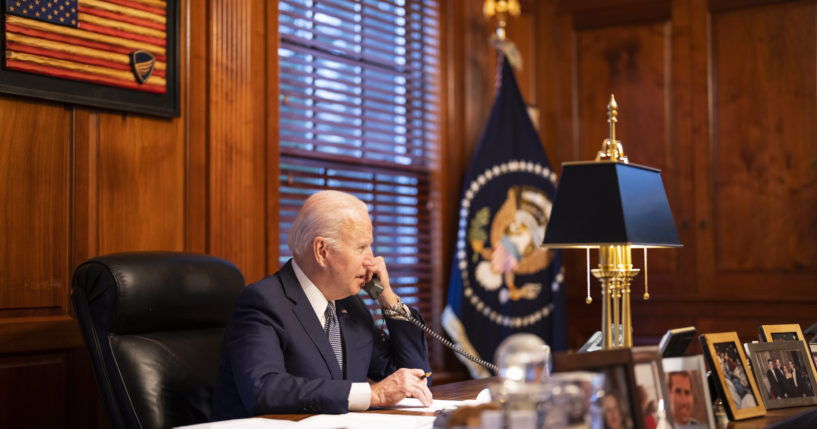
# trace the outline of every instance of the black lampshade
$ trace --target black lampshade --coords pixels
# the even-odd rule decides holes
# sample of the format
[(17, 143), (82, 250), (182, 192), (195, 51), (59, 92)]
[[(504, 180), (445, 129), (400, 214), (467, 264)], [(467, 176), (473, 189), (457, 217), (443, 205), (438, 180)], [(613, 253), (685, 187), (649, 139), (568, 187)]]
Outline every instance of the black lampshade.
[(633, 164), (603, 162), (577, 162), (564, 164), (543, 243), (543, 247), (562, 248), (595, 247), (602, 245), (617, 245), (628, 244), (639, 247), (681, 247), (660, 174), (660, 170)]

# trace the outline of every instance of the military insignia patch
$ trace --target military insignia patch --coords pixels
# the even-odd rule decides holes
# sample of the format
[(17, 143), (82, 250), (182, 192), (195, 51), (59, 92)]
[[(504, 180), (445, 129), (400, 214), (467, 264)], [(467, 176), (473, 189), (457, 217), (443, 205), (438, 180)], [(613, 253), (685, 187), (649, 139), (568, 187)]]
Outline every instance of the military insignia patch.
[(155, 63), (155, 56), (149, 52), (142, 50), (135, 50), (130, 53), (131, 69), (139, 83), (144, 83), (151, 75), (153, 71)]

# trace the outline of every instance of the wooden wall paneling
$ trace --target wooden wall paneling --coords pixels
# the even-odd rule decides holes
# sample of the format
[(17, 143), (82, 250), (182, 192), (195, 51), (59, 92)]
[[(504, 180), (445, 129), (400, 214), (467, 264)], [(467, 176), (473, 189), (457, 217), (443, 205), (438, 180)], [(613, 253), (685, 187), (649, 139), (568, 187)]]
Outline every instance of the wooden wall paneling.
[(209, 252), (235, 263), (249, 282), (258, 280), (267, 274), (266, 183), (267, 140), (265, 135), (266, 101), (258, 93), (266, 94), (266, 72), (267, 60), (265, 31), (266, 15), (265, 2), (245, 0), (241, 1), (222, 1), (212, 1), (210, 8), (210, 48), (208, 92), (210, 97), (208, 105), (209, 182)]
[(70, 154), (69, 150), (70, 112), (55, 105), (25, 102), (19, 99), (2, 97), (0, 101), (0, 115), (6, 125), (0, 128), (0, 201), (4, 202), (0, 219), (0, 235), (3, 239), (0, 245), (0, 317), (16, 317), (58, 315), (66, 313), (69, 267), (69, 212)]
[(278, 2), (268, 2), (267, 7), (265, 26), (266, 30), (265, 50), (267, 54), (266, 73), (266, 114), (265, 123), (267, 127), (264, 141), (267, 149), (266, 166), (266, 196), (267, 202), (265, 219), (267, 227), (267, 250), (266, 273), (274, 273), (280, 265), (278, 261), (280, 253), (279, 248), (279, 209), (278, 190), (280, 185), (279, 148), (279, 65), (278, 48), (279, 43), (278, 20)]
[[(508, 23), (507, 32), (507, 39), (513, 42), (516, 46), (522, 59), (522, 65), (521, 69), (514, 69), (514, 74), (524, 101), (530, 107), (534, 107), (539, 110), (536, 102), (537, 86), (537, 64), (535, 52), (536, 45), (535, 18), (536, 20), (535, 9), (531, 6), (522, 9), (520, 16), (511, 18)], [(540, 127), (539, 117), (533, 120), (537, 127)]]
[(183, 29), (182, 50), (184, 59), (181, 63), (182, 73), (181, 95), (182, 105), (182, 119), (184, 123), (184, 144), (186, 157), (185, 170), (185, 218), (185, 251), (197, 253), (207, 253), (209, 248), (208, 237), (209, 210), (208, 199), (208, 120), (208, 56), (210, 43), (208, 27), (209, 7), (199, 7), (191, 1), (184, 1), (182, 17)]
[(0, 427), (8, 428), (21, 427), (44, 428), (53, 428), (68, 427), (66, 420), (67, 367), (64, 353), (52, 353), (0, 357), (0, 402), (3, 412), (0, 412)]
[(99, 244), (98, 216), (99, 192), (98, 183), (99, 165), (99, 114), (82, 109), (71, 108), (72, 131), (71, 135), (73, 151), (71, 199), (72, 213), (71, 237), (72, 251), (70, 265), (72, 271), (81, 263), (98, 254)]
[[(817, 280), (817, 185), (817, 153), (815, 146), (817, 107), (817, 57), (817, 5), (810, 2), (784, 2), (712, 13), (712, 98), (713, 118), (711, 178), (716, 198), (712, 202), (714, 274), (711, 295), (730, 296), (738, 289), (754, 298), (778, 301), (817, 300), (814, 285)], [(783, 286), (788, 293), (779, 293)]]
[[(670, 70), (670, 81), (667, 86), (668, 93), (667, 100), (669, 114), (668, 133), (669, 155), (672, 160), (666, 164), (666, 169), (662, 172), (680, 242), (685, 247), (671, 251), (676, 254), (675, 282), (659, 284), (657, 299), (668, 295), (674, 298), (697, 295), (699, 284), (696, 280), (697, 264), (696, 256), (697, 240), (695, 225), (696, 221), (695, 203), (695, 167), (704, 156), (695, 150), (694, 133), (696, 108), (694, 104), (696, 75), (695, 74), (697, 43), (694, 32), (694, 11), (691, 2), (686, 0), (674, 0), (672, 4), (670, 22), (669, 54), (666, 65)], [(705, 85), (696, 93), (702, 96), (706, 96)], [(663, 249), (656, 249), (651, 255), (658, 253), (670, 253)], [(705, 74), (698, 74), (705, 79)], [(705, 54), (700, 57), (705, 60)]]
[(107, 418), (95, 380), (92, 372), (89, 355), (84, 346), (65, 351), (67, 371), (66, 408), (66, 427), (73, 428), (93, 429), (98, 428), (102, 429), (108, 427)]
[(112, 113), (99, 113), (99, 254), (123, 251), (154, 250), (182, 250), (184, 245), (184, 154), (182, 121)]
[[(693, 178), (692, 157), (680, 150), (676, 128), (683, 127), (688, 136), (691, 125), (688, 121), (678, 124), (676, 120), (690, 110), (687, 92), (677, 93), (689, 84), (689, 39), (688, 20), (677, 23), (672, 8), (684, 7), (680, 4), (662, 3), (646, 9), (638, 2), (621, 2), (603, 4), (577, 3), (559, 10), (559, 62), (562, 67), (560, 101), (562, 116), (569, 112), (569, 120), (558, 121), (561, 136), (570, 136), (564, 144), (570, 149), (558, 148), (565, 161), (594, 159), (603, 139), (609, 138), (609, 126), (606, 121), (606, 107), (611, 93), (615, 94), (620, 109), (616, 134), (631, 162), (661, 169), (664, 183), (682, 243), (693, 245), (684, 249), (656, 249), (649, 251), (649, 280), (651, 300), (645, 303), (642, 297), (644, 290), (643, 251), (633, 251), (634, 266), (643, 270), (632, 284), (633, 317), (640, 329), (634, 332), (636, 343), (650, 342), (667, 328), (663, 325), (637, 322), (651, 320), (660, 313), (652, 308), (653, 304), (688, 296), (695, 283), (693, 231), (688, 227), (695, 215), (691, 201)], [(569, 336), (571, 346), (578, 347), (600, 326), (599, 282), (591, 278), (591, 294), (595, 299), (591, 305), (584, 304), (586, 293), (586, 261), (584, 252), (566, 251)], [(591, 255), (591, 268), (598, 264), (595, 250)], [(614, 8), (617, 14), (604, 14)], [(628, 15), (623, 21), (614, 17)]]
[[(453, 145), (461, 129), (455, 126), (453, 111), (456, 111), (458, 89), (455, 85), (455, 69), (461, 66), (450, 60), (461, 51), (462, 37), (453, 37), (457, 32), (455, 26), (462, 28), (455, 20), (454, 1), (440, 1), (439, 6), (439, 56), (440, 72), (438, 80), (440, 94), (439, 98), (440, 126), (438, 154), (436, 158), (440, 168), (435, 169), (434, 181), (438, 186), (433, 191), (438, 192), (440, 205), (437, 210), (438, 216), (437, 233), (433, 245), (440, 256), (435, 267), (434, 279), (439, 279), (438, 287), (433, 288), (432, 300), (438, 300), (443, 306), (447, 304), (448, 290), (448, 282), (450, 275), (450, 261), (453, 255), (454, 241), (448, 235), (454, 234), (451, 229), (455, 224), (452, 218), (455, 210), (453, 201), (459, 198), (454, 192), (448, 171), (462, 168), (460, 162), (453, 158), (454, 152), (449, 150), (449, 145)], [(429, 356), (433, 371), (441, 374), (445, 371), (455, 370), (464, 375), (465, 369), (452, 354), (446, 351), (439, 351)], [(435, 328), (439, 329), (441, 322), (439, 316)]]
[(558, 56), (562, 40), (559, 37), (558, 24), (555, 1), (539, 1), (535, 3), (533, 32), (535, 43), (534, 50), (527, 61), (535, 63), (535, 96), (536, 104), (539, 109), (539, 135), (553, 170), (561, 172), (562, 153), (559, 148), (568, 146), (569, 141), (564, 141), (560, 135), (559, 116), (560, 95), (559, 91), (560, 83)]
[(464, 177), (488, 115), (493, 98), (496, 68), (496, 55), (488, 40), (491, 30), (483, 16), (481, 2), (449, 0), (442, 9), (442, 16), (443, 59), (441, 63), (444, 67), (442, 90), (446, 91), (443, 124), (444, 133), (441, 142), (441, 162), (445, 167), (442, 175), (441, 192), (441, 211), (444, 221), (443, 262), (446, 266), (444, 278), (448, 278), (455, 245), (460, 200)]

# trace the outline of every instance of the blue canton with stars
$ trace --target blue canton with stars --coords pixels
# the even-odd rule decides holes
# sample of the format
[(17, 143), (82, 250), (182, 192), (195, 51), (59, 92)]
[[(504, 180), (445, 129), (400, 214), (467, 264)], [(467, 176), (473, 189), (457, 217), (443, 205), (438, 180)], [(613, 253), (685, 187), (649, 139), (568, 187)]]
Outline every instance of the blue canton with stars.
[(30, 18), (62, 26), (77, 27), (78, 21), (78, 13), (77, 0), (7, 0), (6, 5), (6, 12), (15, 15), (23, 17)]

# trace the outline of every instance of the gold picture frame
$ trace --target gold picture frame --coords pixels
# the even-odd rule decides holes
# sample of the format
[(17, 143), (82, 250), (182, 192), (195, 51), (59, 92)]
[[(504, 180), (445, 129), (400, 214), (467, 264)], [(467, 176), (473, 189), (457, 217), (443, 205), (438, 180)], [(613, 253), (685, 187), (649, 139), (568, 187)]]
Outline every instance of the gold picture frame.
[[(801, 328), (799, 324), (777, 324), (773, 325), (760, 325), (759, 328), (760, 339), (765, 342), (786, 341), (801, 341), (808, 351), (810, 350), (809, 343), (806, 341)], [(813, 373), (817, 376), (817, 367), (812, 359), (811, 364)]]
[(716, 379), (715, 384), (730, 420), (740, 420), (765, 415), (766, 409), (760, 395), (753, 373), (736, 332), (705, 334), (699, 337), (707, 363)]

